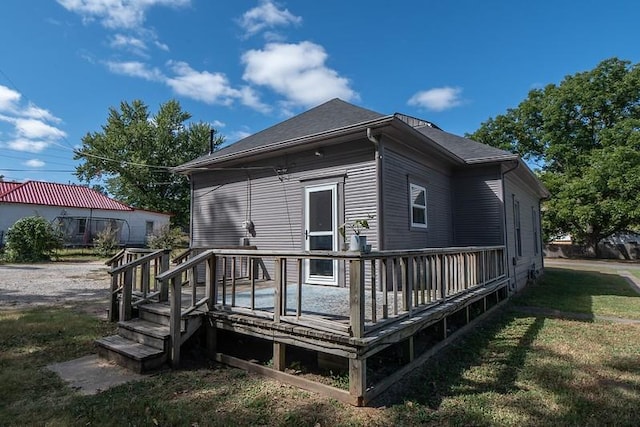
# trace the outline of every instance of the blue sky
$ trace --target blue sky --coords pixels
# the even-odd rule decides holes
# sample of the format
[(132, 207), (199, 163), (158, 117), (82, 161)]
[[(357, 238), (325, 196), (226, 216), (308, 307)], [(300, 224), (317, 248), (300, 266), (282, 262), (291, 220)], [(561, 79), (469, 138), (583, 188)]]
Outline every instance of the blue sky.
[(421, 0), (318, 1), (104, 0), (3, 0), (0, 9), (0, 173), (7, 180), (39, 180), (75, 183), (73, 153), (86, 133), (101, 130), (111, 106), (141, 98), (153, 112), (168, 99), (177, 99), (194, 120), (211, 123), (230, 143), (335, 97), (386, 114), (399, 112), (426, 119), (455, 134), (475, 131), (482, 122), (517, 105), (531, 89), (559, 82), (567, 75), (594, 68), (600, 61), (615, 56), (635, 63), (640, 62), (640, 3), (625, 1), (447, 1)]

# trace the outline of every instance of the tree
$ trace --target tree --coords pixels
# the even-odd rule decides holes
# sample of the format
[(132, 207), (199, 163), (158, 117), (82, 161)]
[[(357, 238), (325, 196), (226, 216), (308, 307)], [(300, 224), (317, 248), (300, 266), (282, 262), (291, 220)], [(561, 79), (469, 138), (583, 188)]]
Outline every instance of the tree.
[[(172, 100), (161, 105), (157, 114), (151, 117), (147, 107), (141, 100), (135, 100), (131, 103), (121, 102), (119, 111), (111, 106), (106, 123), (99, 132), (87, 133), (82, 140), (82, 147), (76, 153), (75, 158), (83, 161), (76, 169), (76, 177), (85, 182), (95, 179), (103, 179), (108, 192), (119, 200), (134, 207), (172, 213), (172, 221), (175, 226), (187, 227), (189, 223), (190, 188), (186, 177), (172, 173), (169, 169), (205, 154), (209, 151), (211, 132), (215, 132), (205, 123), (186, 123), (192, 116), (183, 111), (178, 101)], [(214, 149), (223, 142), (223, 137), (216, 137), (213, 142)]]
[(529, 160), (536, 160), (540, 165), (539, 176), (551, 193), (550, 199), (545, 202), (543, 224), (547, 238), (568, 233), (578, 242), (587, 244), (598, 255), (597, 244), (603, 237), (640, 225), (640, 65), (613, 58), (601, 62), (593, 70), (568, 76), (558, 85), (551, 84), (542, 89), (532, 90), (524, 101), (504, 114), (487, 120), (470, 138), (517, 153)]

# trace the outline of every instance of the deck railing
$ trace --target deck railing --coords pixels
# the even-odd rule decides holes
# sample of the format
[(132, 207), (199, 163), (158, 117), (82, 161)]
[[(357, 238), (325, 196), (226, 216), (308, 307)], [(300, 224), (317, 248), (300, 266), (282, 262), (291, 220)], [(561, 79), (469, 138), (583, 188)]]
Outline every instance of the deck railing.
[[(171, 306), (171, 330), (172, 342), (180, 342), (180, 319), (195, 310), (230, 312), (269, 319), (276, 323), (289, 323), (360, 339), (388, 322), (415, 315), (421, 311), (466, 292), (506, 279), (504, 246), (487, 247), (446, 248), (377, 252), (366, 254), (347, 252), (291, 252), (236, 249), (208, 249), (188, 258), (170, 270), (157, 275), (158, 289), (168, 289)], [(303, 284), (311, 260), (326, 260), (334, 262), (334, 272), (344, 278), (344, 287)], [(201, 287), (195, 278), (185, 299), (183, 291), (184, 275), (188, 271), (192, 277), (205, 275)], [(179, 363), (179, 346), (172, 346), (171, 362)]]

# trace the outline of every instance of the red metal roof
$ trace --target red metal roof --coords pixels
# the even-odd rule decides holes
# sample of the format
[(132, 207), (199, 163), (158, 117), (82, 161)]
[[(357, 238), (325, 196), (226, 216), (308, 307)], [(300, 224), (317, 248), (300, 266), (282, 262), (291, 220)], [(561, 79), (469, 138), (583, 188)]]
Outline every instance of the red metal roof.
[(13, 182), (8, 182), (0, 181), (0, 196), (9, 191), (12, 190), (21, 185), (21, 183)]
[(130, 211), (134, 209), (87, 187), (76, 185), (62, 184), (46, 182), (32, 181), (28, 181), (24, 183), (8, 182), (0, 182), (0, 203), (16, 203), (66, 207), (109, 210)]

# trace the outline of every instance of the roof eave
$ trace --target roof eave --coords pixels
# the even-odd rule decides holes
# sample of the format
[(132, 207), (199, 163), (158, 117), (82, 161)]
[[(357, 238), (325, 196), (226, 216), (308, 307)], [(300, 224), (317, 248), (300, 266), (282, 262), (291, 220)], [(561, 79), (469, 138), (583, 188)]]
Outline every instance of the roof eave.
[(287, 140), (282, 141), (255, 148), (232, 153), (210, 159), (205, 159), (199, 162), (176, 167), (172, 169), (174, 172), (187, 174), (190, 172), (205, 169), (211, 165), (232, 161), (272, 152), (278, 150), (282, 150), (294, 148), (298, 146), (324, 140), (336, 138), (358, 132), (369, 127), (378, 127), (383, 126), (395, 119), (393, 115), (389, 115), (367, 121), (354, 124), (347, 126)]

